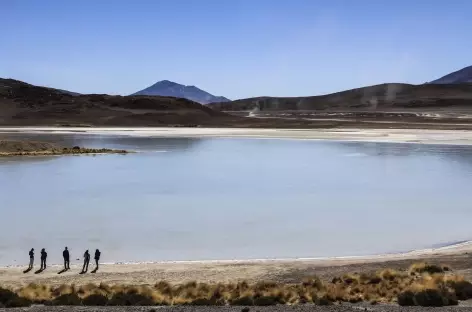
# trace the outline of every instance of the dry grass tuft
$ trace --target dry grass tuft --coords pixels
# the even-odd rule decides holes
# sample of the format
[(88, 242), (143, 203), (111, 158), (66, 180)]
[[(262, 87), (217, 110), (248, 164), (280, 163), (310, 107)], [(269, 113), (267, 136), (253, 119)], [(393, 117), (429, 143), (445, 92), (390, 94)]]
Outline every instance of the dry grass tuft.
[(451, 269), (447, 266), (441, 266), (437, 265), (429, 264), (425, 262), (419, 262), (421, 263), (416, 263), (411, 265), (409, 269), (410, 274), (412, 275), (426, 273), (431, 274), (440, 273), (444, 273), (446, 268), (448, 272)]
[[(54, 297), (50, 287), (47, 285), (43, 285), (32, 283), (20, 289), (17, 293), (20, 297), (25, 298), (35, 303), (41, 304), (45, 302), (49, 301)], [(63, 286), (66, 287), (68, 286)]]

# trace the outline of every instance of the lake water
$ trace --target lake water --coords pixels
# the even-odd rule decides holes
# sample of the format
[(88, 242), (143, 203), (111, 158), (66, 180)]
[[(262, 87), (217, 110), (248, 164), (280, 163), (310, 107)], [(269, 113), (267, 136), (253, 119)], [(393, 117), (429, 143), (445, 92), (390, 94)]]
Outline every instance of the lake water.
[(63, 247), (68, 245), (74, 260), (81, 257), (85, 249), (101, 249), (104, 262), (315, 257), (358, 255), (417, 249), (438, 243), (472, 239), (472, 147), (407, 144), (329, 142), (325, 141), (227, 138), (170, 138), (75, 134), (0, 134), (0, 138), (24, 138), (91, 147), (104, 147), (135, 150), (139, 153), (124, 155), (78, 156), (0, 159), (0, 265), (27, 264), (29, 248), (34, 247), (37, 252), (44, 247), (49, 252), (49, 262), (60, 263)]

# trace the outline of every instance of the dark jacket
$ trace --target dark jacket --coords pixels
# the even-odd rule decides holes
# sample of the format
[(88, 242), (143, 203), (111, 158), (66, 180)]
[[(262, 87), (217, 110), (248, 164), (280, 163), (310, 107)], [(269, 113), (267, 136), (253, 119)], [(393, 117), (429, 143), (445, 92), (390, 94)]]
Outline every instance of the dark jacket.
[(63, 253), (63, 258), (67, 260), (70, 258), (70, 255), (68, 250), (64, 250)]
[(34, 252), (32, 251), (29, 252), (29, 257), (32, 258), (34, 258)]
[(47, 257), (47, 252), (43, 251), (41, 251), (41, 260), (45, 260)]
[(95, 253), (95, 257), (94, 258), (95, 260), (99, 260), (101, 255), (101, 252), (97, 250)]

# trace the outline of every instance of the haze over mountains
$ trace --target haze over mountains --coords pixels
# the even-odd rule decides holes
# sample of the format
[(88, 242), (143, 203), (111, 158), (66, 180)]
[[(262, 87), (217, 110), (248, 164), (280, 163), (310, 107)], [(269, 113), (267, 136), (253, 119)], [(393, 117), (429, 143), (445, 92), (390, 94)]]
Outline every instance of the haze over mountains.
[(130, 95), (162, 96), (169, 96), (183, 98), (202, 104), (206, 104), (214, 102), (226, 102), (231, 101), (223, 96), (215, 96), (209, 93), (194, 86), (187, 86), (180, 84), (168, 80), (164, 80), (156, 83), (149, 87), (135, 93)]

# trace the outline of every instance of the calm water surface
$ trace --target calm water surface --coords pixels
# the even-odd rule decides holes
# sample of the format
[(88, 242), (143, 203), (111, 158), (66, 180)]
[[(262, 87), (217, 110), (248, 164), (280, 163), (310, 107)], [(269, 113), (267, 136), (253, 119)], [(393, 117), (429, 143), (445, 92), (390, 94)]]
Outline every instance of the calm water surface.
[(81, 257), (85, 249), (102, 249), (103, 262), (306, 257), (357, 255), (406, 250), (425, 247), (438, 243), (472, 238), (472, 147), (404, 144), (323, 142), (319, 141), (205, 138), (169, 138), (74, 134), (0, 134), (0, 138), (23, 138), (93, 147), (106, 147), (135, 150), (140, 153), (125, 155), (79, 156), (0, 159), (0, 265), (27, 264), (29, 248), (46, 248), (51, 263), (60, 263), (63, 246), (68, 246), (74, 259)]

